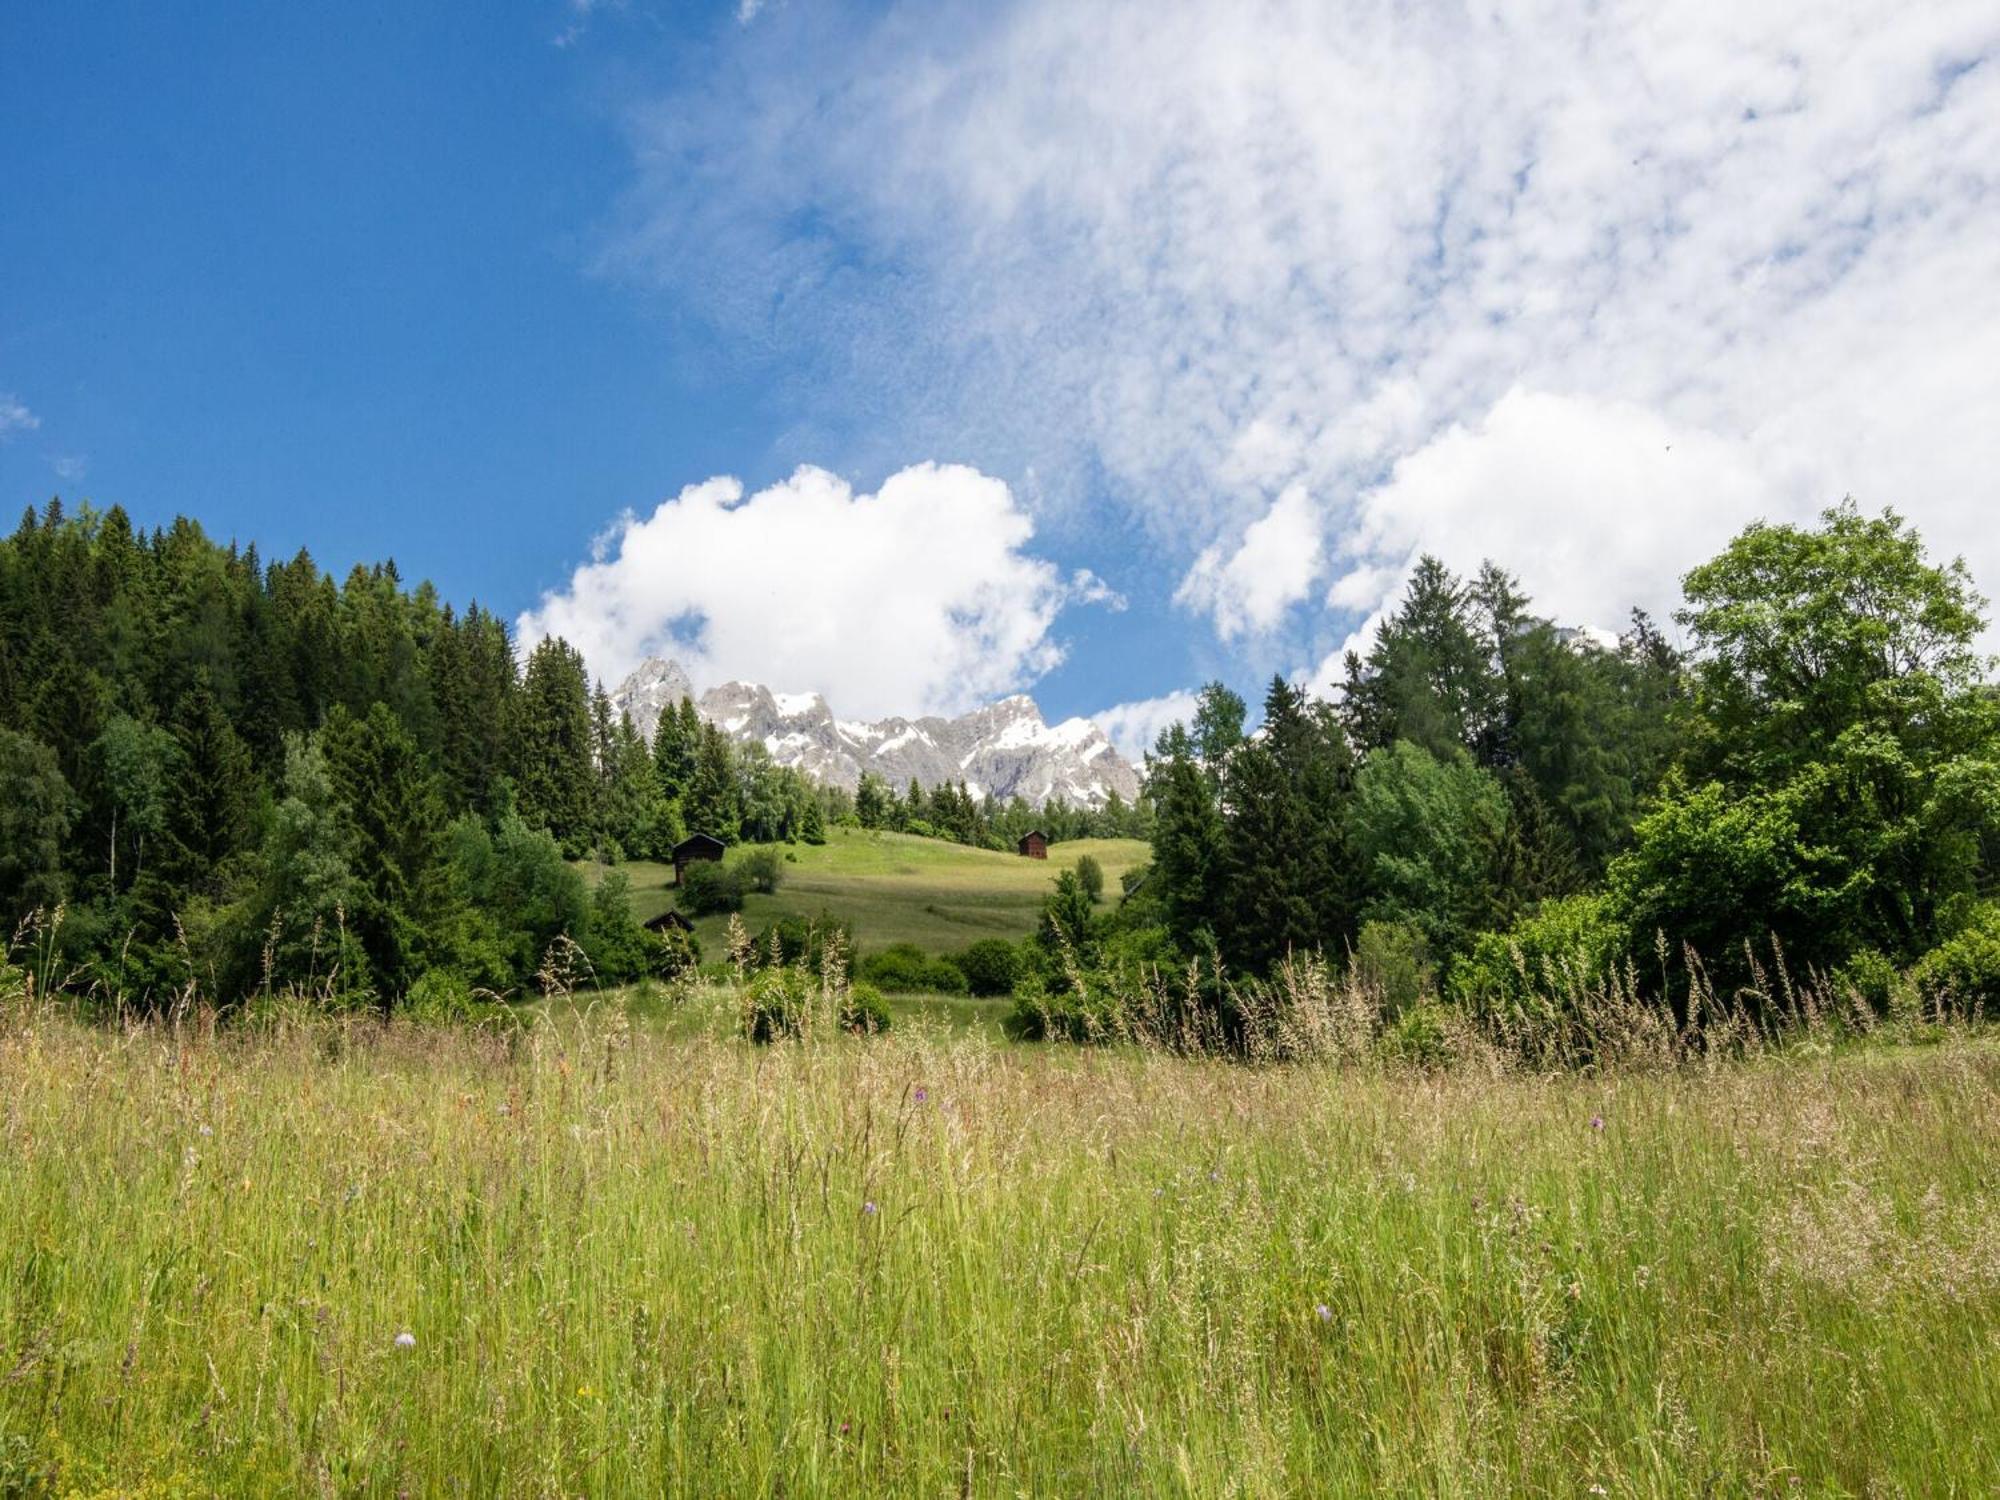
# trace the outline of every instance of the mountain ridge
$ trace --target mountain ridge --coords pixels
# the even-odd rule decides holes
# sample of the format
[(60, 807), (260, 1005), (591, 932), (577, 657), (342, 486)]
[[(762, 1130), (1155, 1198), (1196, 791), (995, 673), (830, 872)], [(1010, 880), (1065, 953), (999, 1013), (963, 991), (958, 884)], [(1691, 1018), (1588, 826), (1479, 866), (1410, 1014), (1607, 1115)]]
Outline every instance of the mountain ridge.
[(891, 717), (872, 721), (840, 720), (820, 693), (778, 693), (761, 684), (731, 681), (697, 695), (686, 671), (673, 659), (650, 658), (627, 676), (612, 695), (614, 709), (631, 713), (635, 726), (650, 738), (664, 710), (692, 698), (700, 715), (737, 742), (761, 742), (777, 762), (851, 790), (871, 771), (899, 789), (913, 779), (926, 788), (963, 781), (971, 793), (1005, 802), (1017, 796), (1038, 807), (1058, 798), (1072, 806), (1101, 807), (1113, 791), (1128, 803), (1139, 795), (1139, 775), (1092, 720), (1075, 717), (1049, 726), (1033, 698), (1020, 693), (956, 716)]

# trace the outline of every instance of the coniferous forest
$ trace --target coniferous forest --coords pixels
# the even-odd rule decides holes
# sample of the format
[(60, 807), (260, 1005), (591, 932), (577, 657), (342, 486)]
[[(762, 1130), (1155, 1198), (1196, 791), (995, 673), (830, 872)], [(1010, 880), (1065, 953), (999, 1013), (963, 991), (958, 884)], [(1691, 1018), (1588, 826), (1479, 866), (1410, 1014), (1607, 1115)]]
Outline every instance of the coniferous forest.
[(1703, 985), (1724, 991), (1788, 968), (1831, 975), (1877, 1004), (1908, 983), (1973, 998), (2000, 978), (2000, 920), (1991, 904), (2000, 845), (2000, 720), (1977, 646), (1984, 604), (1961, 565), (1938, 565), (1899, 518), (1842, 504), (1810, 528), (1755, 525), (1687, 578), (1673, 629), (1636, 614), (1616, 643), (1545, 620), (1499, 564), (1464, 579), (1428, 557), (1330, 702), (1273, 679), (1254, 729), (1244, 699), (1215, 683), (1149, 757), (1142, 803), (1087, 811), (982, 803), (958, 786), (825, 788), (703, 722), (685, 700), (648, 744), (559, 638), (518, 658), (504, 622), (473, 604), (461, 611), (384, 563), (335, 580), (304, 554), (283, 563), (211, 539), (190, 519), (141, 534), (120, 509), (69, 514), (52, 502), (0, 544), (0, 914), (37, 928), (98, 994), (147, 1005), (194, 988), (224, 1004), (264, 988), (312, 987), (388, 1007), (428, 984), (517, 992), (562, 948), (605, 982), (639, 977), (675, 960), (635, 923), (622, 876), (587, 885), (572, 860), (660, 859), (690, 830), (747, 842), (822, 841), (830, 824), (892, 829), (1000, 848), (1033, 822), (1055, 836), (1150, 836), (1154, 859), (1109, 907), (1065, 873), (1026, 957), (1033, 1010), (1062, 1009), (1065, 971), (1207, 964), (1212, 975), (1259, 975), (1308, 952), (1350, 964), (1393, 993), (1443, 993), (1475, 1011), (1520, 1006), (1570, 980), (1620, 975), (1667, 1004)]

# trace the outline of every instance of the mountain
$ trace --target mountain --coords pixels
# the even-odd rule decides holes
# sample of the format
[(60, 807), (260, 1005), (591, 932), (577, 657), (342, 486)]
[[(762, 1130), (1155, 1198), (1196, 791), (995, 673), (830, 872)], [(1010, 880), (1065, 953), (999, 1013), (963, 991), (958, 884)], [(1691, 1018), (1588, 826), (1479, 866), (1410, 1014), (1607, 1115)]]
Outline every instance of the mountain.
[[(1138, 795), (1138, 774), (1094, 723), (1078, 717), (1048, 726), (1032, 698), (1018, 694), (959, 717), (892, 718), (871, 722), (840, 720), (819, 694), (780, 694), (756, 684), (730, 681), (696, 699), (699, 713), (739, 742), (759, 741), (778, 763), (795, 767), (821, 780), (853, 789), (864, 772), (874, 772), (900, 790), (913, 778), (927, 788), (961, 779), (975, 796), (991, 795), (1004, 802), (1018, 795), (1036, 807), (1059, 797), (1069, 805), (1100, 806), (1113, 789), (1129, 803)], [(676, 662), (650, 659), (627, 677), (612, 696), (614, 708), (630, 712), (637, 727), (650, 738), (664, 709), (694, 694), (687, 674)]]

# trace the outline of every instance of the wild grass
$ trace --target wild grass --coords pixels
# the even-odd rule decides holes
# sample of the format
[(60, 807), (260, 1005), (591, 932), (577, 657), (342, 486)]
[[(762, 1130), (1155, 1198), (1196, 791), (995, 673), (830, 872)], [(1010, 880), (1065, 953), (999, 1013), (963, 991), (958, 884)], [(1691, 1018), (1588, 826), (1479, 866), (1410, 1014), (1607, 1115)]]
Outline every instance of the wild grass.
[[(743, 919), (754, 931), (781, 915), (830, 916), (851, 925), (857, 942), (872, 950), (907, 941), (934, 953), (954, 952), (986, 937), (1023, 938), (1034, 931), (1054, 877), (1089, 853), (1098, 859), (1115, 894), (1119, 875), (1151, 857), (1144, 841), (1100, 839), (1064, 841), (1051, 846), (1047, 862), (900, 833), (830, 828), (826, 845), (769, 845), (792, 858), (783, 865), (784, 880), (776, 894), (748, 896)], [(580, 867), (593, 883), (612, 867), (624, 871), (631, 880), (634, 912), (642, 921), (672, 906), (671, 865), (629, 860), (616, 867), (587, 864)], [(699, 919), (695, 927), (706, 954), (722, 953), (725, 916)]]
[(1246, 1066), (1147, 1047), (1023, 1047), (901, 1019), (889, 1037), (753, 1047), (734, 1039), (736, 998), (726, 988), (653, 997), (678, 1017), (675, 1037), (608, 1004), (480, 1030), (266, 1010), (255, 1022), (81, 1026), (56, 1002), (16, 995), (0, 1025), (0, 1493), (23, 1494), (1776, 1495), (1993, 1494), (2000, 1472), (2000, 1055), (1965, 1025), (1926, 1026), (1927, 1045), (1833, 1045), (1825, 1026), (1790, 1041), (1543, 1075), (1494, 1049), (1426, 1073), (1355, 1050), (1343, 1061)]

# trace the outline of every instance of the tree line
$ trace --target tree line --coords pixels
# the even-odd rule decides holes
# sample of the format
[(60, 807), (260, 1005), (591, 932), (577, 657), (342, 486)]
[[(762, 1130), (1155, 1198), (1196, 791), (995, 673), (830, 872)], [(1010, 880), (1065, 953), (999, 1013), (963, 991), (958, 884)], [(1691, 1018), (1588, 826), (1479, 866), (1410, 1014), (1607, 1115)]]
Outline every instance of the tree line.
[(1269, 684), (1259, 730), (1245, 734), (1246, 704), (1219, 683), (1204, 690), (1192, 721), (1166, 730), (1147, 762), (1153, 857), (1149, 875), (1115, 919), (1075, 935), (1098, 951), (1211, 958), (1252, 974), (1306, 950), (1431, 976), (1470, 1005), (1520, 1004), (1573, 967), (1660, 975), (1685, 965), (1722, 990), (1762, 969), (1837, 974), (1878, 1002), (1907, 974), (1970, 996), (2000, 991), (2000, 716), (1978, 645), (1984, 605), (1962, 563), (1931, 564), (1916, 532), (1892, 512), (1869, 516), (1848, 501), (1809, 527), (1755, 524), (1683, 580), (1683, 650), (1641, 613), (1613, 645), (1539, 618), (1514, 578), (1491, 563), (1467, 580), (1426, 556), (1364, 654), (1349, 653), (1336, 697), (1315, 701), (1282, 677)]

